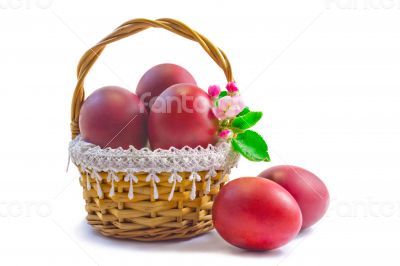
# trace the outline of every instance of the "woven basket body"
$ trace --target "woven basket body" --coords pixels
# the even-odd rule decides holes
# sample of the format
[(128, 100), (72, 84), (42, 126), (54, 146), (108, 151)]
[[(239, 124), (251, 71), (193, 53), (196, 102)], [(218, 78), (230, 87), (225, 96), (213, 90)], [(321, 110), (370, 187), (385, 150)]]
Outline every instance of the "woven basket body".
[[(94, 228), (104, 235), (120, 238), (127, 238), (144, 241), (152, 241), (182, 238), (189, 238), (206, 232), (212, 229), (211, 211), (213, 200), (220, 188), (227, 179), (227, 174), (219, 185), (215, 186), (222, 176), (219, 170), (217, 176), (212, 178), (212, 189), (206, 196), (204, 192), (206, 185), (205, 176), (207, 172), (198, 172), (203, 179), (195, 184), (197, 197), (192, 201), (190, 198), (192, 182), (188, 180), (190, 172), (178, 173), (184, 178), (177, 187), (172, 200), (168, 202), (168, 197), (172, 186), (168, 181), (169, 173), (158, 174), (160, 181), (157, 185), (159, 193), (158, 199), (154, 200), (153, 189), (145, 180), (148, 173), (137, 174), (139, 181), (134, 185), (135, 197), (131, 201), (128, 197), (129, 184), (120, 181), (115, 184), (116, 193), (113, 197), (109, 197), (110, 184), (102, 182), (101, 187), (105, 195), (103, 199), (99, 198), (96, 189), (88, 190), (86, 186), (87, 177), (83, 171), (81, 183), (84, 190), (83, 194), (86, 202), (86, 209), (88, 213), (87, 220)], [(96, 181), (89, 179), (95, 189)], [(122, 180), (125, 173), (118, 173)], [(105, 180), (106, 173), (100, 173)]]
[[(85, 163), (77, 164), (72, 155), (72, 161), (77, 165), (81, 175), (80, 181), (83, 188), (83, 195), (86, 202), (87, 220), (94, 228), (104, 235), (119, 238), (126, 238), (143, 241), (153, 241), (193, 237), (213, 229), (211, 211), (214, 198), (228, 178), (228, 173), (233, 164), (232, 157), (226, 167), (212, 168), (214, 174), (210, 175), (210, 169), (200, 169), (194, 173), (193, 169), (181, 169), (175, 172), (181, 179), (177, 182), (171, 182), (171, 171), (157, 171), (154, 179), (149, 179), (153, 171), (136, 171), (131, 175), (126, 171), (106, 171), (102, 169), (90, 168)], [(178, 21), (170, 19), (149, 20), (145, 19), (134, 19), (123, 24), (83, 55), (78, 66), (78, 82), (73, 96), (71, 114), (71, 128), (73, 141), (79, 134), (79, 112), (85, 97), (84, 92), (84, 80), (88, 72), (107, 45), (151, 27), (162, 28), (199, 43), (202, 47), (223, 71), (228, 81), (233, 81), (230, 64), (224, 53), (204, 36)], [(113, 176), (110, 182), (110, 172)]]

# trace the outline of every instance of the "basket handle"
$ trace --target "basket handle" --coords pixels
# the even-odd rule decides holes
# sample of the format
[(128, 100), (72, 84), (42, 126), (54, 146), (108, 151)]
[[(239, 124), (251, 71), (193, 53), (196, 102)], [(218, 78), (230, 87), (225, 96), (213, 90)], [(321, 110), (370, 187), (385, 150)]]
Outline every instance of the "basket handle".
[(169, 18), (165, 18), (154, 20), (140, 18), (127, 21), (121, 25), (84, 54), (80, 60), (77, 69), (77, 75), (78, 81), (73, 96), (71, 110), (71, 128), (72, 138), (75, 138), (79, 133), (79, 118), (80, 110), (85, 98), (84, 85), (84, 80), (89, 71), (103, 51), (105, 47), (109, 44), (144, 30), (151, 27), (156, 28), (162, 28), (186, 38), (199, 43), (201, 46), (222, 70), (223, 70), (228, 82), (233, 80), (231, 66), (224, 52), (209, 41), (206, 37), (179, 21)]

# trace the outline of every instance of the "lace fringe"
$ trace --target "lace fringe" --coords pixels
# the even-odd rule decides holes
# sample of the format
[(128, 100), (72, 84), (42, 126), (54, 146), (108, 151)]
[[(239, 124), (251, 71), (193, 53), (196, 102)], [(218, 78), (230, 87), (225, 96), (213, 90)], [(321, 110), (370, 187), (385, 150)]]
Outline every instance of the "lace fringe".
[[(109, 171), (106, 180), (109, 183), (111, 183), (111, 187), (108, 195), (111, 197), (115, 196), (115, 182), (129, 182), (129, 188), (128, 197), (131, 201), (134, 197), (133, 183), (138, 183), (138, 177), (134, 175), (133, 171), (129, 170), (122, 181), (119, 177), (114, 171)], [(94, 170), (90, 171), (86, 169), (82, 169), (84, 175), (86, 175), (86, 186), (87, 190), (91, 190), (92, 186), (90, 180), (91, 179), (96, 181), (96, 190), (99, 198), (104, 198), (104, 194), (101, 188), (101, 183), (103, 179), (98, 172)], [(168, 183), (172, 184), (171, 191), (168, 198), (170, 202), (173, 198), (177, 183), (181, 183), (183, 179), (178, 173), (177, 171), (173, 171), (168, 179)], [(160, 179), (155, 172), (150, 172), (146, 178), (146, 182), (152, 183), (153, 189), (153, 195), (154, 199), (158, 199), (159, 195), (157, 185), (160, 181)], [(190, 199), (193, 200), (196, 198), (196, 182), (202, 181), (201, 176), (197, 172), (193, 171), (189, 176), (188, 180), (192, 182), (192, 186), (190, 195)], [(205, 193), (206, 195), (210, 192), (211, 188), (212, 178), (217, 175), (217, 171), (213, 168), (207, 172), (205, 178), (206, 182), (206, 186)], [(222, 178), (215, 184), (218, 185), (223, 181), (223, 175)]]

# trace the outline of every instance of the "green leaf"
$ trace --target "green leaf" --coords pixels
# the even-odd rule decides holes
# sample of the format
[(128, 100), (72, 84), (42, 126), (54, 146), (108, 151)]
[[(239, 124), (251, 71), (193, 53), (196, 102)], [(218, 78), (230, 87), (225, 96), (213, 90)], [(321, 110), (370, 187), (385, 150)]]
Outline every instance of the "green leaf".
[(219, 99), (228, 95), (228, 92), (226, 91), (221, 91), (218, 97)]
[(239, 116), (245, 115), (246, 114), (250, 112), (250, 111), (249, 107), (245, 107), (238, 115)]
[(250, 128), (256, 124), (262, 117), (262, 112), (249, 112), (241, 116), (236, 117), (233, 121), (232, 123), (232, 127), (237, 128), (244, 130)]
[(268, 153), (268, 147), (266, 143), (262, 137), (258, 133), (248, 130), (239, 134), (231, 141), (233, 149), (242, 155), (246, 158), (251, 161), (271, 161)]
[(272, 161), (271, 160), (268, 152), (267, 153), (267, 157), (262, 161), (268, 162)]

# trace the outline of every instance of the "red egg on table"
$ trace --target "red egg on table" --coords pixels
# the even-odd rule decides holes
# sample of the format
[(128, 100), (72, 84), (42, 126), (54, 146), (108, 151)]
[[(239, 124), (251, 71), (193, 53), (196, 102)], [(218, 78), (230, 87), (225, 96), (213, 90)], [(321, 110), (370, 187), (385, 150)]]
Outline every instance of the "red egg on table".
[(215, 199), (212, 211), (214, 225), (218, 233), (229, 243), (240, 248), (252, 250), (268, 250), (277, 248), (287, 243), (297, 235), (301, 227), (302, 219), (300, 208), (293, 197), (282, 187), (273, 181), (258, 177), (243, 177), (231, 181), (223, 187)]
[(295, 198), (301, 209), (303, 218), (302, 229), (308, 228), (321, 219), (326, 212), (329, 205), (329, 193), (325, 185), (316, 175), (309, 171), (300, 167), (287, 165), (280, 165), (268, 169), (259, 174), (259, 176), (269, 179), (277, 183), (283, 187)]

